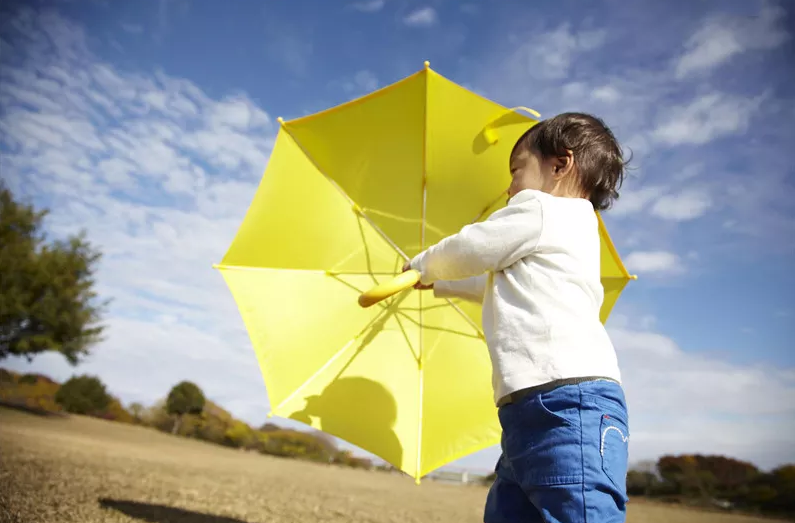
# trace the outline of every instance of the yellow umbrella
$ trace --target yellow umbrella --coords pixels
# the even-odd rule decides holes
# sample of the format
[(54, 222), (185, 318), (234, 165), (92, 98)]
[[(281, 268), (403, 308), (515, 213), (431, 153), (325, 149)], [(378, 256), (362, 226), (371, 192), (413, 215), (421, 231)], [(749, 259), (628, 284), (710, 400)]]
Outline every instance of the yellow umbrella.
[[(267, 168), (241, 226), (219, 268), (239, 308), (256, 353), (272, 407), (271, 415), (299, 420), (373, 453), (416, 479), (452, 461), (499, 442), (500, 430), (492, 398), (491, 366), (481, 331), (479, 304), (434, 298), (432, 293), (401, 289), (411, 284), (411, 275), (400, 275), (403, 263), (430, 245), (503, 206), (509, 181), (508, 158), (515, 139), (537, 120), (484, 99), (434, 72), (426, 61), (424, 69), (396, 83), (340, 106), (290, 121), (282, 121)], [(602, 262), (606, 298), (602, 314), (603, 322), (629, 278), (601, 222)], [(386, 289), (392, 296), (382, 301), (367, 299)]]

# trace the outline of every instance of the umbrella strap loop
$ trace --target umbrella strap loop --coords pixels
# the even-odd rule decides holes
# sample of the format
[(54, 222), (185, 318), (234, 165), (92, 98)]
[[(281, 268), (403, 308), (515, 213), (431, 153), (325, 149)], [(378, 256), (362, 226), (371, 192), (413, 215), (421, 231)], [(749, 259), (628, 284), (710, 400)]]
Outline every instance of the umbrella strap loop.
[(517, 106), (509, 109), (495, 118), (486, 125), (483, 131), (484, 138), (491, 145), (495, 144), (499, 138), (495, 129), (495, 124), (500, 120), (507, 115), (521, 110), (531, 115), (536, 118), (540, 118), (542, 116), (538, 112), (530, 108), (522, 106)]

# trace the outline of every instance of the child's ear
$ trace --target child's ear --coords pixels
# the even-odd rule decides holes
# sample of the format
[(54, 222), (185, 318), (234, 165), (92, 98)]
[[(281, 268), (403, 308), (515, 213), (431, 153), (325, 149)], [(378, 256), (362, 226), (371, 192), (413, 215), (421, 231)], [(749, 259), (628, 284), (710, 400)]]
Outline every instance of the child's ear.
[(574, 164), (573, 152), (571, 150), (567, 150), (567, 154), (565, 155), (555, 157), (554, 164), (554, 175), (560, 178), (564, 177), (570, 173), (573, 170)]

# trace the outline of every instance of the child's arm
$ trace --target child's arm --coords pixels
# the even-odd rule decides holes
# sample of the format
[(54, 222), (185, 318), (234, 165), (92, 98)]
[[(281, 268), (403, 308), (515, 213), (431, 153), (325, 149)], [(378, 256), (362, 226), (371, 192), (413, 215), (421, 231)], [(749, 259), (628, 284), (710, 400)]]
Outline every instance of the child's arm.
[(435, 296), (441, 298), (461, 298), (478, 303), (482, 303), (488, 278), (487, 273), (482, 275), (461, 280), (450, 281), (444, 280), (440, 280), (435, 282), (433, 287)]
[(435, 245), (425, 250), (411, 260), (410, 267), (421, 272), (421, 283), (426, 285), (439, 280), (459, 280), (501, 270), (511, 265), (535, 250), (542, 228), (542, 214), (540, 202), (535, 198), (531, 198), (518, 204), (509, 205), (492, 214), (486, 221), (469, 224), (456, 234), (445, 238)]

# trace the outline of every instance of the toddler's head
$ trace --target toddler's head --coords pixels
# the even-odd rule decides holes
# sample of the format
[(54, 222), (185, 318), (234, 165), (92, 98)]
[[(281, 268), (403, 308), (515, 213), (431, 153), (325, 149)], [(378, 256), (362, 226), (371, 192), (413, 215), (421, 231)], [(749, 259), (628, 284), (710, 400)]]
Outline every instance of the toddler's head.
[(625, 164), (621, 149), (611, 131), (600, 118), (581, 113), (563, 113), (535, 124), (517, 140), (510, 157), (511, 184), (507, 192), (510, 198), (523, 189), (539, 190), (557, 196), (583, 198), (590, 200), (596, 210), (607, 210), (616, 198), (623, 180)]

